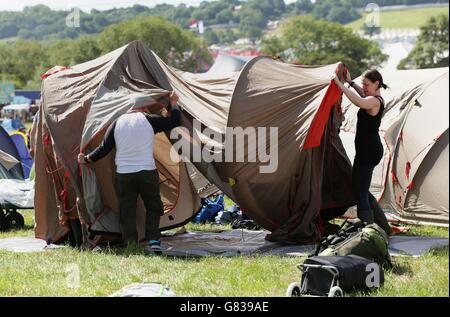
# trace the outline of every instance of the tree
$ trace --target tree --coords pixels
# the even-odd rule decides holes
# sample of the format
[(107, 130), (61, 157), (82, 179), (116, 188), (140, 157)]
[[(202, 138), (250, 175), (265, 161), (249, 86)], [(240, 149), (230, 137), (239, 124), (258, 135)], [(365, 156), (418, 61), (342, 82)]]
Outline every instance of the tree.
[(400, 62), (398, 68), (402, 69), (409, 68), (429, 68), (449, 66), (449, 20), (447, 15), (438, 15), (440, 16), (431, 17), (427, 23), (421, 28), (421, 32), (418, 38), (418, 40), (414, 48), (406, 58)]
[(251, 8), (255, 10), (255, 9), (261, 11), (262, 15), (271, 20), (276, 20), (280, 18), (284, 14), (286, 10), (286, 6), (284, 0), (250, 0), (245, 3), (245, 7)]
[(33, 41), (29, 41), (19, 40), (10, 45), (0, 45), (0, 75), (3, 80), (9, 80), (14, 82), (18, 88), (23, 88), (33, 76), (37, 65), (43, 64), (46, 55), (42, 46), (40, 43)]
[(211, 45), (214, 44), (218, 44), (220, 41), (219, 37), (215, 31), (211, 29), (206, 29), (204, 34), (204, 38), (207, 43), (207, 44)]
[(249, 7), (244, 7), (246, 8), (241, 9), (240, 16), (240, 24), (239, 29), (242, 34), (247, 37), (252, 38), (259, 38), (262, 34), (262, 30), (266, 28), (268, 21), (267, 19), (260, 10)]
[(302, 15), (310, 13), (313, 9), (313, 3), (310, 1), (312, 0), (297, 0), (296, 2), (292, 4), (293, 6), (293, 15)]
[(210, 62), (211, 57), (204, 42), (192, 33), (184, 30), (178, 26), (161, 18), (155, 17), (140, 17), (128, 22), (110, 26), (103, 31), (99, 37), (99, 48), (104, 54), (135, 40), (140, 40), (170, 65), (186, 71), (195, 71), (197, 68), (196, 61), (200, 64)]
[(349, 2), (345, 0), (338, 0), (340, 1), (332, 0), (318, 0), (314, 3), (313, 14), (316, 19), (325, 19), (332, 22), (338, 22), (344, 24), (360, 18), (361, 16)]
[(235, 34), (232, 30), (228, 29), (224, 31), (217, 31), (217, 34), (219, 38), (219, 43), (224, 44), (230, 44), (237, 40), (239, 38), (237, 34)]
[(339, 61), (346, 63), (352, 73), (359, 74), (368, 69), (379, 65), (387, 59), (387, 56), (381, 52), (379, 45), (375, 42), (361, 38), (350, 30), (337, 23), (333, 23), (322, 20), (318, 21), (308, 16), (290, 17), (283, 25), (280, 37), (278, 39), (270, 38), (263, 39), (263, 53), (278, 56), (287, 61), (293, 63), (299, 63), (305, 65), (319, 65), (335, 63)]

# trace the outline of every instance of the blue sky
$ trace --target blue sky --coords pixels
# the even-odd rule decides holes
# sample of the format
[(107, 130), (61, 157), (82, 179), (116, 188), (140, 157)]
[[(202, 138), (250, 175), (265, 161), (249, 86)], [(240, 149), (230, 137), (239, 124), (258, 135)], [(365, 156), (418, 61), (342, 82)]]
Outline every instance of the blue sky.
[[(151, 7), (157, 4), (165, 3), (175, 5), (183, 3), (195, 6), (199, 5), (203, 0), (143, 0), (139, 1), (129, 0), (56, 0), (17, 0), (13, 1), (9, 0), (0, 0), (0, 10), (19, 11), (24, 8), (22, 7), (39, 4), (44, 4), (55, 10), (67, 10), (73, 7), (78, 7), (84, 11), (89, 11), (93, 8), (100, 10), (110, 9), (116, 7), (128, 7), (134, 4), (139, 4)], [(285, 0), (286, 3), (295, 2), (295, 0)]]

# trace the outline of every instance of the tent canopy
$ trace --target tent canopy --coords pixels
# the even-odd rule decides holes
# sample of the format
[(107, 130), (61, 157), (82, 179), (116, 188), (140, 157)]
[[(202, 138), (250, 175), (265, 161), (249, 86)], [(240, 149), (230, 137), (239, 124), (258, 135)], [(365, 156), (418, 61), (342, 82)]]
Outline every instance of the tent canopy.
[[(155, 113), (160, 113), (162, 105), (167, 104), (170, 91), (174, 90), (180, 97), (179, 102), (184, 107), (180, 136), (194, 148), (214, 144), (213, 150), (222, 158), (231, 142), (229, 128), (243, 128), (233, 131), (235, 139), (242, 138), (247, 157), (255, 154), (260, 158), (271, 151), (276, 155), (272, 161), (250, 160), (228, 162), (195, 160), (194, 152), (182, 154), (190, 159), (200, 173), (232, 199), (251, 217), (272, 233), (268, 238), (274, 241), (310, 242), (318, 239), (318, 215), (355, 204), (351, 188), (351, 165), (337, 133), (342, 118), (339, 109), (341, 93), (330, 79), (331, 73), (342, 70), (338, 64), (310, 67), (285, 64), (265, 57), (253, 58), (239, 71), (215, 77), (208, 73), (194, 74), (183, 72), (168, 66), (157, 56), (140, 42), (133, 42), (123, 47), (92, 61), (43, 75), (42, 104), (32, 137), (36, 167), (36, 187), (35, 204), (37, 237), (55, 241), (69, 230), (68, 224), (71, 219), (79, 219), (88, 233), (120, 233), (117, 198), (113, 187), (115, 166), (112, 153), (102, 160), (81, 170), (75, 159), (80, 150), (88, 152), (100, 143), (108, 126), (122, 114), (132, 109), (145, 107)], [(155, 158), (161, 181), (161, 193), (166, 213), (161, 218), (161, 229), (176, 228), (192, 219), (199, 206), (200, 201), (186, 163), (173, 161), (170, 155), (173, 140), (165, 134), (159, 134), (155, 141)], [(254, 154), (245, 128), (276, 128), (271, 138), (267, 132), (265, 142)], [(142, 239), (145, 212), (141, 201), (138, 205), (138, 232)], [(270, 161), (275, 165), (271, 173), (261, 173), (261, 168), (270, 168)], [(237, 157), (243, 149), (231, 147), (233, 158)], [(206, 135), (204, 128), (211, 128), (217, 136)]]
[[(15, 144), (8, 133), (0, 125), (0, 151), (9, 157), (12, 158), (16, 161), (20, 163), (20, 156)], [(6, 164), (6, 158), (4, 155), (3, 158), (5, 163), (3, 166), (11, 172), (7, 175), (14, 175), (14, 178), (23, 178), (24, 174), (21, 164), (13, 165), (15, 166), (10, 166), (11, 160), (12, 159), (7, 159), (10, 163)], [(10, 178), (8, 177), (4, 175), (4, 178)]]

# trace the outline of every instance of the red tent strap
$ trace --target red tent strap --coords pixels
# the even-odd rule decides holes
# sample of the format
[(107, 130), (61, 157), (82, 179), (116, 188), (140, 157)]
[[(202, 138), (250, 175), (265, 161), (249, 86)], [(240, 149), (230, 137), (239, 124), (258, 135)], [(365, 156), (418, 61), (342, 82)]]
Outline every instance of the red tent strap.
[[(72, 211), (74, 208), (68, 209), (67, 202), (67, 198), (68, 194), (67, 190), (68, 186), (68, 180), (70, 176), (69, 170), (67, 169), (66, 168), (65, 173), (63, 185), (63, 189), (59, 195), (62, 201), (65, 214), (66, 213)], [(76, 204), (75, 205), (76, 207)]]
[(59, 196), (63, 204), (64, 212), (67, 210), (67, 190), (64, 188), (61, 192)]
[(43, 79), (43, 80), (50, 76), (59, 72), (71, 68), (69, 67), (60, 66), (56, 66), (45, 72), (45, 73), (41, 75), (41, 79)]
[(399, 183), (394, 171), (391, 171), (392, 180), (395, 185), (398, 185)]
[(411, 182), (407, 187), (408, 190), (411, 190), (414, 186), (414, 180), (412, 181)]
[(330, 84), (325, 95), (309, 129), (309, 131), (304, 145), (304, 149), (309, 149), (320, 146), (322, 137), (332, 108), (336, 105), (341, 98), (342, 97), (342, 93), (338, 86), (333, 81)]
[(410, 172), (411, 168), (411, 164), (410, 162), (406, 162), (405, 171), (406, 178), (409, 180)]
[(401, 142), (403, 142), (403, 129), (400, 133), (398, 140)]
[(45, 145), (49, 145), (50, 141), (50, 134), (47, 132), (43, 137), (43, 144)]

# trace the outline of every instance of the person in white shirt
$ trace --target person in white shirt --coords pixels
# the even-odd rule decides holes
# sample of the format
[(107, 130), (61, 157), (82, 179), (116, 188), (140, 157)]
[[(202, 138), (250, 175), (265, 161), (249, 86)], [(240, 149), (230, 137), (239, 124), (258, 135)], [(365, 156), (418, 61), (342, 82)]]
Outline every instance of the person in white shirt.
[(178, 103), (178, 97), (174, 91), (170, 96), (171, 116), (166, 117), (151, 115), (143, 111), (134, 111), (123, 114), (108, 128), (103, 141), (97, 148), (87, 155), (80, 153), (78, 157), (79, 164), (88, 164), (99, 160), (116, 148), (115, 163), (117, 168), (116, 173), (116, 191), (118, 196), (120, 208), (120, 220), (123, 242), (128, 243), (137, 242), (136, 213), (137, 197), (141, 197), (146, 208), (146, 239), (148, 243), (148, 250), (154, 253), (160, 253), (161, 249), (159, 223), (160, 225), (160, 217), (164, 212), (160, 194), (159, 177), (153, 154), (154, 138), (156, 133), (168, 131), (180, 125), (181, 121), (181, 115)]

